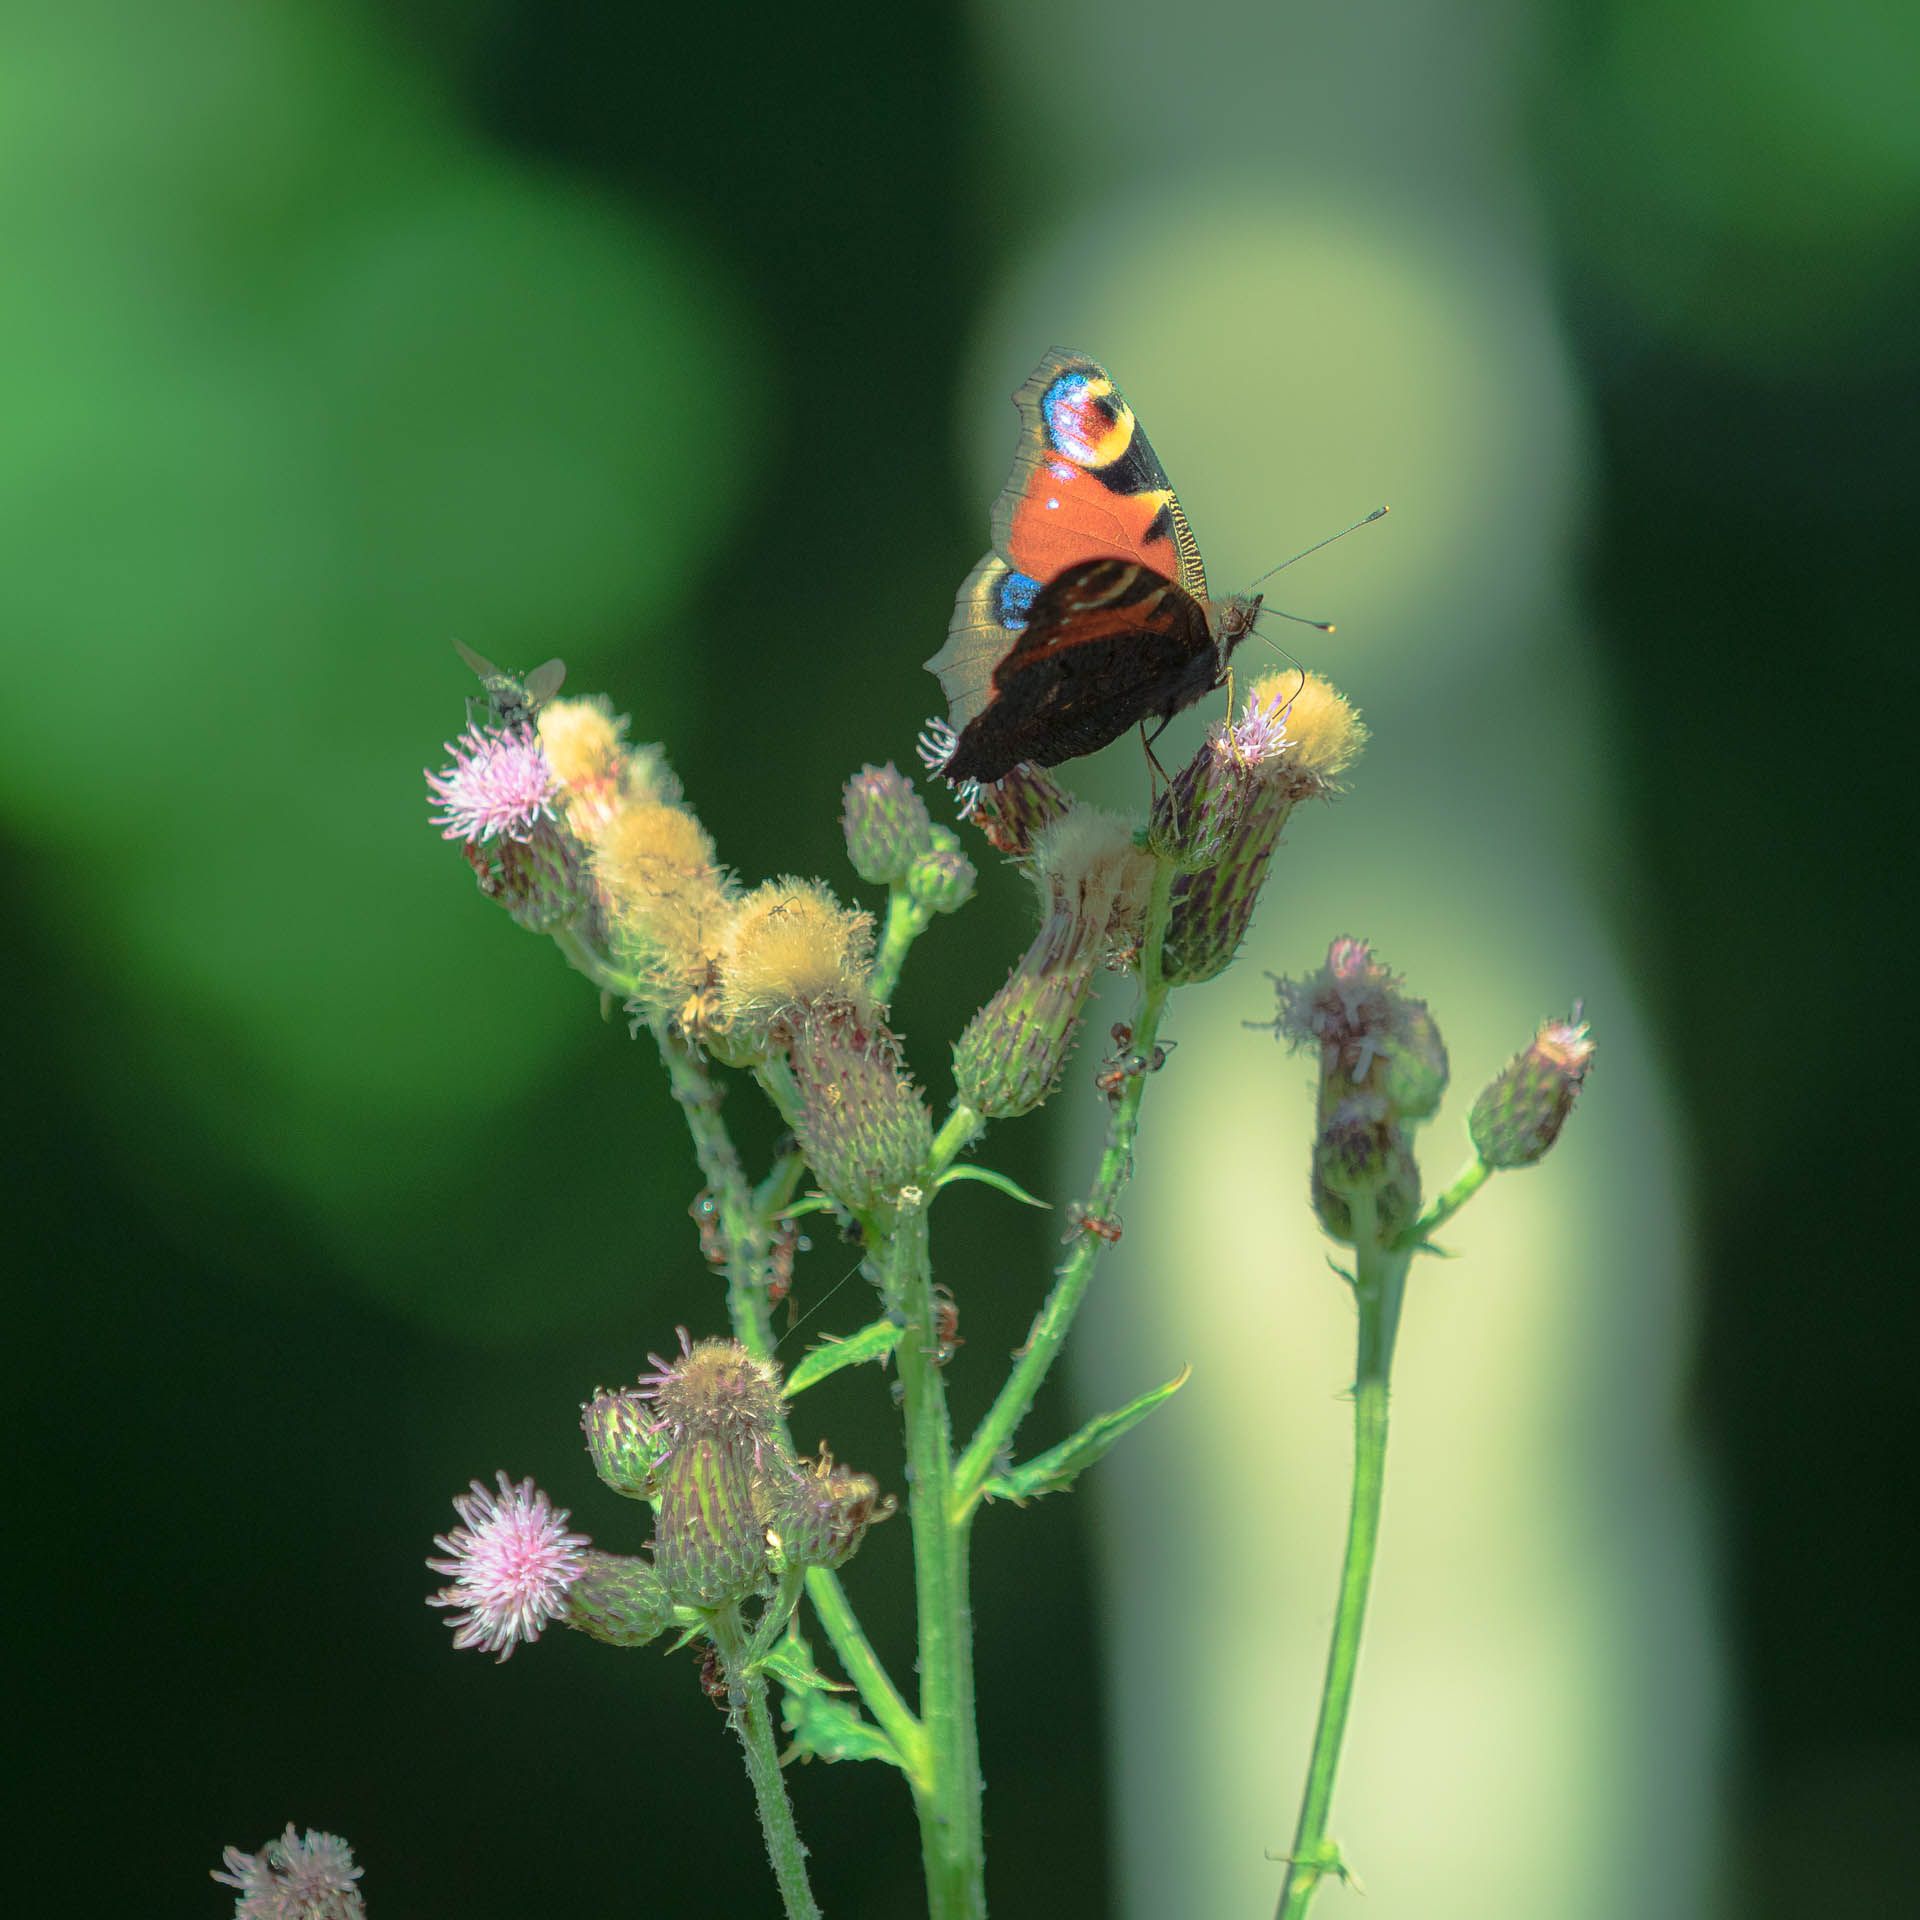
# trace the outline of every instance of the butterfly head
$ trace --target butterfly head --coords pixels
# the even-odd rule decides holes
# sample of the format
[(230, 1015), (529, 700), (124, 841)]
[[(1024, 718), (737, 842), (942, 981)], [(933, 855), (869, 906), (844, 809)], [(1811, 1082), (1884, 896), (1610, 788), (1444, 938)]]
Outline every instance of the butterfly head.
[(1253, 631), (1263, 603), (1263, 594), (1229, 596), (1208, 603), (1209, 625), (1214, 638), (1218, 670), (1223, 679), (1231, 654)]

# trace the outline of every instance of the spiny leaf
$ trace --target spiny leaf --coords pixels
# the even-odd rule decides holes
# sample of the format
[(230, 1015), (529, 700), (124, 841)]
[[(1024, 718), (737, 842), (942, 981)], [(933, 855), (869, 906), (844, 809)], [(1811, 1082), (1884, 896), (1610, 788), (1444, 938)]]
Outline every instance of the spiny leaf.
[(1064, 1490), (1080, 1472), (1103, 1456), (1123, 1435), (1182, 1387), (1190, 1376), (1191, 1367), (1184, 1367), (1179, 1375), (1116, 1411), (1095, 1417), (1069, 1439), (1029, 1461), (989, 1477), (982, 1491), (989, 1496), (1022, 1500)]

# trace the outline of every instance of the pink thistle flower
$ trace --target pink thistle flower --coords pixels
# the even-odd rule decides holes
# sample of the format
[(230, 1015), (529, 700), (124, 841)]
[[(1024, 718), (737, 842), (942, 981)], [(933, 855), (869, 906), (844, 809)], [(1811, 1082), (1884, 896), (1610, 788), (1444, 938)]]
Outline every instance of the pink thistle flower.
[(450, 1576), (452, 1584), (429, 1598), (428, 1605), (456, 1609), (449, 1621), (456, 1649), (479, 1647), (507, 1660), (517, 1642), (536, 1640), (548, 1622), (562, 1615), (568, 1590), (584, 1573), (590, 1537), (564, 1530), (569, 1510), (554, 1508), (530, 1477), (514, 1485), (503, 1472), (497, 1472), (498, 1498), (477, 1480), (452, 1502), (466, 1525), (434, 1540), (450, 1557), (426, 1561), (430, 1569)]
[(1258, 767), (1284, 753), (1291, 743), (1285, 728), (1292, 702), (1292, 694), (1283, 684), (1272, 687), (1269, 697), (1263, 700), (1258, 686), (1249, 696), (1239, 721), (1221, 730), (1228, 735), (1231, 755), (1244, 767)]
[(227, 1872), (212, 1871), (214, 1881), (239, 1889), (234, 1920), (365, 1920), (365, 1906), (354, 1883), (361, 1875), (345, 1839), (309, 1829), (302, 1839), (290, 1823), (281, 1837), (266, 1844), (258, 1855), (247, 1855), (232, 1847), (224, 1849), (223, 1862)]
[(443, 837), (478, 844), (500, 838), (526, 842), (541, 821), (554, 819), (564, 788), (550, 765), (533, 728), (524, 724), (500, 730), (470, 726), (458, 739), (445, 743), (454, 763), (438, 773), (426, 772), (430, 800), (439, 806), (430, 823), (443, 828)]

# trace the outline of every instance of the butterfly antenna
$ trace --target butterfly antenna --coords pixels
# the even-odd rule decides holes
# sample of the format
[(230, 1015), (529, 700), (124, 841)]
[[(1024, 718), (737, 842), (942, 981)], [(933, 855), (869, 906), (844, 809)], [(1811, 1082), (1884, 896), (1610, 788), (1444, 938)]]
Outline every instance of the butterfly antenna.
[[(1350, 525), (1312, 545), (1259, 576), (1251, 585), (1256, 588), (1266, 579), (1353, 532), (1384, 517), (1390, 509), (1382, 506)], [(1303, 621), (1302, 623), (1318, 627), (1323, 631), (1333, 632), (1332, 627), (1321, 622)], [(1300, 617), (1282, 614), (1285, 618), (1296, 619)]]

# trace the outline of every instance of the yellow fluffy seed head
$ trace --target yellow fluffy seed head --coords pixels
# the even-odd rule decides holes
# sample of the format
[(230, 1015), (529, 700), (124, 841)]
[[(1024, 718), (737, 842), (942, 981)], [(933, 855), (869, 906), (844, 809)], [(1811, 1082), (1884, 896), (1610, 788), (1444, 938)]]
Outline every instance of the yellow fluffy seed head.
[[(704, 996), (735, 909), (735, 893), (728, 876), (716, 865), (714, 844), (696, 818), (683, 807), (652, 803), (622, 807), (608, 818), (592, 848), (594, 870), (617, 947), (639, 962), (645, 983), (640, 999), (651, 1013), (679, 1015), (689, 1027), (703, 1023)], [(695, 1007), (696, 1018), (685, 1018), (688, 1007)]]
[(1322, 676), (1308, 672), (1303, 683), (1294, 669), (1279, 669), (1254, 681), (1251, 699), (1264, 705), (1278, 698), (1287, 705), (1285, 729), (1289, 747), (1284, 763), (1289, 775), (1305, 775), (1329, 785), (1353, 764), (1367, 740), (1367, 730), (1353, 706)]
[(774, 1023), (796, 1009), (833, 1005), (867, 1008), (866, 982), (873, 948), (872, 916), (840, 907), (824, 884), (786, 877), (765, 883), (738, 905), (720, 958), (718, 989), (720, 1022), (739, 1039), (755, 1044), (765, 1039)]
[(614, 778), (619, 771), (626, 717), (615, 717), (605, 696), (549, 701), (540, 711), (537, 724), (542, 748), (557, 777), (569, 787), (582, 787)]

